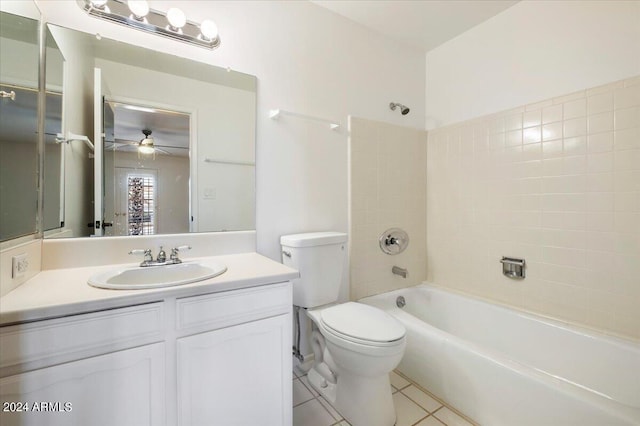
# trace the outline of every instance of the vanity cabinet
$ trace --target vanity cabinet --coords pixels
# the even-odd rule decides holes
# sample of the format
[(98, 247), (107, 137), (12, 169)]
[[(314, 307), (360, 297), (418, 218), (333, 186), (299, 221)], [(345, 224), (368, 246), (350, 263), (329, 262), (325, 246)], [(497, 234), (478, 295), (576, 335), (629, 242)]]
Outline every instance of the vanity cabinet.
[(291, 324), (292, 296), (289, 282), (176, 300), (176, 335), (178, 425), (291, 425), (291, 384)]
[(14, 325), (0, 328), (0, 399), (2, 403), (0, 418), (1, 426), (20, 425), (155, 425), (164, 423), (165, 381), (164, 303), (159, 302), (135, 306)]
[(179, 339), (177, 343), (179, 425), (290, 425), (290, 380), (285, 373), (291, 366), (284, 360), (291, 359), (291, 342), (287, 339), (291, 325), (290, 316), (284, 315), (264, 319)]
[(0, 327), (0, 399), (3, 405), (0, 417), (1, 426), (18, 425), (208, 425), (291, 424), (291, 284), (286, 282), (243, 289), (178, 298), (170, 297), (153, 303)]
[(155, 425), (164, 424), (164, 344), (158, 343), (79, 360), (31, 371), (0, 379), (0, 390), (3, 407), (0, 424), (4, 426), (52, 425)]

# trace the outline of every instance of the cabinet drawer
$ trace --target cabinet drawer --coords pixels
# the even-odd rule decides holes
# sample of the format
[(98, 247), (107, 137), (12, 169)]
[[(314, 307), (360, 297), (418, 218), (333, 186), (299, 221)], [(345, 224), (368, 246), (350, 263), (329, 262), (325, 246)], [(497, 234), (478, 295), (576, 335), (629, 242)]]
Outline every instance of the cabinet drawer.
[(159, 341), (163, 339), (163, 303), (152, 303), (130, 307), (22, 324), (0, 328), (0, 368), (3, 376), (16, 372), (4, 370), (9, 367), (18, 365), (27, 366), (29, 370), (93, 355), (99, 351), (103, 353), (112, 350), (120, 350), (126, 348)]
[(201, 330), (209, 330), (228, 326), (280, 314), (288, 313), (292, 308), (292, 299), (291, 286), (289, 282), (245, 289), (177, 299), (177, 311), (176, 326), (177, 330), (184, 330), (189, 329), (194, 332)]

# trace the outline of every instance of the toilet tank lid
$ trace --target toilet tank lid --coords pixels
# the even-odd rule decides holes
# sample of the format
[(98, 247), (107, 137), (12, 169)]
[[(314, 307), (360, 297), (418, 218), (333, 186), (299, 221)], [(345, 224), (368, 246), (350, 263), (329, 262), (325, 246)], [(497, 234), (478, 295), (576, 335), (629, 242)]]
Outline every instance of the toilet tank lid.
[(280, 240), (281, 246), (292, 247), (308, 247), (343, 243), (347, 241), (347, 234), (338, 232), (315, 232), (313, 233), (305, 233), (281, 236)]

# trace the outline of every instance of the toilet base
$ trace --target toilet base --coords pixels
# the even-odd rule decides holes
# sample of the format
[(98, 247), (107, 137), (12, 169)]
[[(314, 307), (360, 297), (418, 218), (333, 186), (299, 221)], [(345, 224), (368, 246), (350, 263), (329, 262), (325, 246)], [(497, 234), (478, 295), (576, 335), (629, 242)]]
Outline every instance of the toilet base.
[(396, 416), (388, 374), (373, 378), (369, 377), (355, 376), (344, 373), (337, 375), (337, 383), (333, 384), (327, 381), (313, 366), (308, 373), (308, 379), (313, 388), (317, 391), (353, 426), (393, 426), (396, 421)]
[(331, 405), (335, 407), (336, 393), (336, 389), (337, 385), (327, 382), (313, 367), (307, 372), (307, 377), (309, 382), (315, 390), (319, 392)]

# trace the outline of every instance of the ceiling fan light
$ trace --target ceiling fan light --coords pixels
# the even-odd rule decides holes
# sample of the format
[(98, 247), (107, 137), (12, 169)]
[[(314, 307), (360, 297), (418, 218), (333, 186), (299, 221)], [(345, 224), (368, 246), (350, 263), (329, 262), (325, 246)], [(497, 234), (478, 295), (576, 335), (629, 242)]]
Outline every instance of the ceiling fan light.
[(138, 148), (138, 151), (143, 154), (153, 154), (155, 151), (156, 150), (152, 147), (148, 146), (142, 146)]
[(153, 154), (155, 151), (155, 149), (153, 145), (140, 145), (138, 148), (138, 152), (142, 153), (143, 154)]
[(151, 136), (152, 131), (148, 129), (145, 129), (142, 131), (145, 136), (140, 142), (138, 146), (138, 152), (144, 154), (151, 154), (155, 153), (154, 140)]

